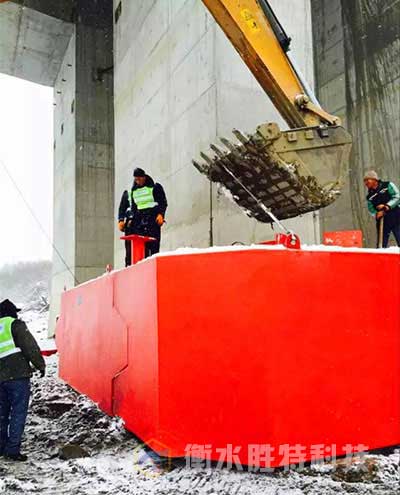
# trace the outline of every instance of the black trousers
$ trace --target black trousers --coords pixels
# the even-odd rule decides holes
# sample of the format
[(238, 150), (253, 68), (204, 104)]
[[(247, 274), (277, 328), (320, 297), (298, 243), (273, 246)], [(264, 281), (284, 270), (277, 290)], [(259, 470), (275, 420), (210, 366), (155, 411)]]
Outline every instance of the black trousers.
[[(145, 249), (145, 258), (149, 257), (159, 252), (160, 248), (161, 232), (161, 227), (156, 222), (157, 213), (152, 211), (146, 211), (142, 212), (136, 212), (134, 219), (127, 223), (126, 235), (136, 234), (145, 236), (154, 237), (156, 240), (146, 244)], [(125, 261), (125, 266), (131, 266), (131, 241), (125, 241), (125, 248), (126, 252)]]
[[(384, 218), (383, 233), (383, 242), (382, 244), (383, 248), (387, 248), (389, 242), (390, 234), (393, 233), (397, 244), (400, 248), (400, 207), (395, 208), (397, 209), (392, 210), (385, 214)], [(377, 235), (377, 247), (379, 247), (379, 227), (380, 221), (376, 221)]]

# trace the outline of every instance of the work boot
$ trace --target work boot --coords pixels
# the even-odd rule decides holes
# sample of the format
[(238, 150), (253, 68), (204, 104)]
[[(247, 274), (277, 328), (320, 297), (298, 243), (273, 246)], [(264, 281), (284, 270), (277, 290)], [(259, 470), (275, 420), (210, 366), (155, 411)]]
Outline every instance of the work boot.
[(8, 460), (12, 461), (23, 462), (27, 461), (28, 457), (26, 455), (19, 453), (17, 454), (5, 454), (5, 458)]

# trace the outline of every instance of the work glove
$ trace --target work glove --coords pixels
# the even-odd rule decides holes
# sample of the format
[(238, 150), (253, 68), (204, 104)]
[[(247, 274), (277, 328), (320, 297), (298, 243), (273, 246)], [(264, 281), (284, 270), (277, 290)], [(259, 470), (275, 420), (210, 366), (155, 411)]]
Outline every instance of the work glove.
[(375, 208), (379, 211), (389, 211), (389, 206), (385, 204), (380, 204), (382, 205), (379, 205)]
[(125, 226), (125, 222), (124, 220), (120, 220), (118, 223), (118, 229), (122, 232), (124, 232)]
[(164, 218), (162, 214), (158, 214), (156, 218), (156, 223), (160, 226), (162, 226), (164, 223)]
[(385, 211), (383, 210), (379, 211), (378, 211), (376, 215), (376, 219), (378, 220), (384, 216), (385, 215)]

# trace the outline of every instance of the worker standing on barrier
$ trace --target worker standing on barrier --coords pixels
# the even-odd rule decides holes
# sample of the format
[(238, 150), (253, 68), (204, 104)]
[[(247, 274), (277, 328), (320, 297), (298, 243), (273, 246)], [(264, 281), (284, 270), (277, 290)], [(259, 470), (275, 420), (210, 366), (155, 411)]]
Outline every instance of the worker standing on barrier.
[(37, 343), (23, 321), (19, 320), (17, 314), (19, 310), (10, 300), (6, 299), (0, 303), (0, 455), (11, 461), (26, 461), (28, 456), (21, 454), (20, 448), (28, 410), (30, 394), (30, 379), (32, 375), (31, 363), (40, 373), (42, 378), (45, 374), (45, 363)]
[(377, 232), (377, 247), (387, 248), (390, 235), (392, 232), (399, 247), (400, 245), (400, 192), (398, 188), (393, 182), (380, 180), (378, 175), (375, 171), (371, 170), (364, 175), (364, 183), (368, 190), (366, 197), (369, 213), (376, 218)]
[[(159, 252), (161, 236), (161, 228), (165, 221), (165, 213), (168, 205), (164, 189), (160, 183), (154, 183), (153, 179), (140, 168), (135, 168), (134, 173), (134, 182), (130, 192), (124, 191), (121, 200), (119, 208), (118, 222), (119, 230), (128, 235), (134, 234), (153, 237), (157, 240), (146, 244), (145, 253), (145, 257), (148, 257)], [(131, 242), (125, 241), (126, 256), (125, 259), (125, 266), (131, 265)]]

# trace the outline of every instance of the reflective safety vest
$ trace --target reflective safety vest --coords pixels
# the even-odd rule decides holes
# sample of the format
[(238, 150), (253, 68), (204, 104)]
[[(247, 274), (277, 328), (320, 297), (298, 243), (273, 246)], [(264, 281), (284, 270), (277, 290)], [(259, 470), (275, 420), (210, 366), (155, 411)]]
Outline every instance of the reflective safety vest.
[(153, 208), (159, 204), (154, 200), (153, 187), (146, 186), (135, 189), (131, 191), (131, 197), (132, 201), (136, 206), (138, 210), (142, 210), (146, 209)]
[(18, 347), (16, 347), (13, 339), (11, 327), (15, 319), (10, 317), (0, 318), (0, 359), (1, 359), (12, 354), (22, 352)]

